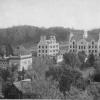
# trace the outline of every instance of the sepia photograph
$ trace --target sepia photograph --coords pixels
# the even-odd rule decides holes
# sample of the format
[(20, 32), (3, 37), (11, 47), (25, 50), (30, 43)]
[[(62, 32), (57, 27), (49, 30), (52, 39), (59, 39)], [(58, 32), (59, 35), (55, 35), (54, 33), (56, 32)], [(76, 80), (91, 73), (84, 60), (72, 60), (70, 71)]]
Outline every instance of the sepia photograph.
[(33, 99), (31, 100), (38, 99), (48, 99), (71, 100), (100, 100), (100, 0), (0, 0), (0, 99)]

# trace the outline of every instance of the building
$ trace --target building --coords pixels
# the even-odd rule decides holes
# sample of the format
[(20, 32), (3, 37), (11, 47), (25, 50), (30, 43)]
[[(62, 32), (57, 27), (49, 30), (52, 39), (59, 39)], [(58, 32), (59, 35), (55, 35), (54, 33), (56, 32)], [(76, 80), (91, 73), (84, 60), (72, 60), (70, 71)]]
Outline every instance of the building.
[(5, 99), (33, 99), (31, 98), (35, 96), (32, 95), (32, 84), (30, 79), (26, 79), (19, 81), (12, 83), (14, 84), (9, 84), (7, 88), (6, 86), (5, 96), (4, 94)]
[(63, 60), (63, 54), (59, 53), (56, 55), (56, 63), (61, 63)]
[(46, 36), (41, 36), (40, 41), (37, 46), (37, 56), (55, 56), (59, 51), (59, 44), (56, 40), (56, 37), (52, 35), (51, 37), (50, 35), (50, 39), (46, 39)]
[(20, 71), (24, 68), (26, 70), (30, 67), (32, 67), (32, 53), (27, 52), (27, 50), (22, 50), (24, 51), (20, 50), (19, 51), (21, 52), (17, 52), (14, 56), (4, 57), (2, 58), (1, 56), (0, 61), (0, 66), (1, 68), (5, 68), (9, 67), (13, 65), (17, 65), (18, 67), (19, 72)]
[(69, 43), (70, 42), (60, 42), (59, 46), (59, 50), (62, 55), (66, 53), (67, 51), (68, 53)]
[(12, 64), (17, 65), (18, 65), (18, 70), (20, 71), (24, 68), (26, 70), (28, 70), (29, 67), (32, 67), (32, 54), (25, 54), (27, 55), (14, 56), (9, 57), (9, 63), (10, 67)]
[(83, 51), (88, 55), (92, 53), (95, 55), (98, 55), (96, 56), (100, 55), (100, 33), (98, 37), (98, 34), (96, 38), (95, 38), (89, 35), (88, 32), (84, 31), (83, 33), (72, 33), (70, 34), (69, 43), (69, 47), (68, 52), (77, 53)]
[(4, 69), (5, 69), (9, 66), (9, 62), (8, 58), (2, 58), (1, 56), (0, 61), (0, 67)]

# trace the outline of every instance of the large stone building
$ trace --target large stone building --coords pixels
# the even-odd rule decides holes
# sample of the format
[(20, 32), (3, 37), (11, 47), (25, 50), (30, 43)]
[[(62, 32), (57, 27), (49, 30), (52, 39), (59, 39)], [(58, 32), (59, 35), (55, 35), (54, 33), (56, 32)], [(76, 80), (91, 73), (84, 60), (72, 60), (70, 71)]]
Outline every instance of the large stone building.
[(59, 44), (56, 40), (56, 38), (53, 34), (52, 36), (51, 34), (50, 39), (46, 39), (46, 36), (41, 36), (40, 41), (37, 46), (37, 56), (55, 56), (59, 51)]
[(88, 55), (92, 53), (95, 55), (99, 56), (100, 54), (100, 33), (99, 36), (97, 34), (97, 38), (91, 37), (93, 36), (88, 36), (88, 32), (85, 31), (84, 33), (70, 33), (69, 43), (69, 47), (68, 52), (77, 53), (81, 51), (83, 51)]
[(9, 67), (13, 65), (17, 65), (18, 67), (19, 72), (20, 71), (24, 68), (26, 70), (30, 67), (32, 67), (32, 53), (29, 52), (23, 48), (18, 48), (18, 50), (16, 50), (16, 54), (13, 56), (4, 57), (2, 58), (1, 56), (0, 61), (0, 66), (1, 68), (5, 68)]

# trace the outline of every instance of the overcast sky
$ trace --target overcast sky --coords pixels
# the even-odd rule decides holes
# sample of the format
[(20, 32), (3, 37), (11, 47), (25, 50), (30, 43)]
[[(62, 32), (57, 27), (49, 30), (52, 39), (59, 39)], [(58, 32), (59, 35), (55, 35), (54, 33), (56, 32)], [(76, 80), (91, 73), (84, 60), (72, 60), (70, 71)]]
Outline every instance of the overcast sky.
[(61, 26), (72, 28), (85, 29), (100, 28), (100, 0), (0, 0), (0, 28), (4, 27), (10, 27), (14, 25), (14, 26), (19, 25), (33, 25), (42, 27)]

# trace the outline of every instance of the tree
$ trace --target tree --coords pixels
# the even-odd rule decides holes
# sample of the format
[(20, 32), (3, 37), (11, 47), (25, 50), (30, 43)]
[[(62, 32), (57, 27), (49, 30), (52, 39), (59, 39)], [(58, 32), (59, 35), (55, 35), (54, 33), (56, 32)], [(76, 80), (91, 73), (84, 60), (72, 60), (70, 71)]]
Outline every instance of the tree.
[(78, 56), (72, 53), (65, 53), (67, 54), (63, 54), (65, 55), (63, 56), (65, 64), (66, 64), (73, 68), (78, 68), (80, 65), (81, 64), (79, 59)]
[(81, 52), (79, 52), (78, 54), (79, 60), (82, 62), (80, 63), (84, 63), (86, 56), (85, 52), (83, 51)]
[(91, 67), (92, 65), (92, 68), (95, 63), (95, 58), (93, 53), (91, 53), (88, 58), (88, 61)]
[(6, 95), (7, 89), (12, 85), (14, 81), (18, 80), (18, 74), (17, 69), (18, 67), (14, 65), (13, 65), (9, 67), (8, 67), (5, 69), (0, 69), (0, 75), (2, 79), (3, 84), (2, 88), (3, 86), (2, 90), (5, 97)]
[[(53, 67), (49, 69), (46, 73), (46, 78), (48, 79), (49, 78), (52, 82), (52, 80), (58, 82), (58, 87), (61, 93), (63, 93), (64, 97), (66, 97), (66, 92), (69, 92), (72, 85), (76, 86), (76, 88), (78, 84), (78, 80), (81, 79), (82, 79), (82, 74), (76, 70), (70, 67), (66, 66), (62, 66), (58, 67)], [(82, 85), (83, 84), (83, 80), (80, 81), (82, 81), (81, 84)], [(83, 87), (82, 88), (83, 90)]]

